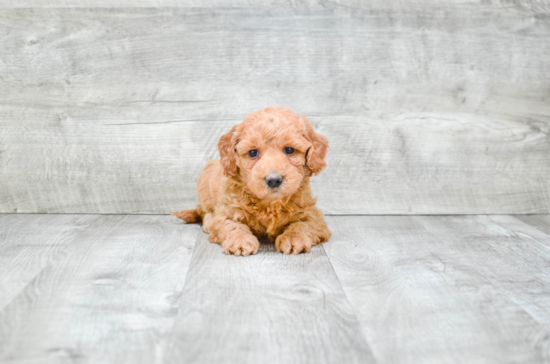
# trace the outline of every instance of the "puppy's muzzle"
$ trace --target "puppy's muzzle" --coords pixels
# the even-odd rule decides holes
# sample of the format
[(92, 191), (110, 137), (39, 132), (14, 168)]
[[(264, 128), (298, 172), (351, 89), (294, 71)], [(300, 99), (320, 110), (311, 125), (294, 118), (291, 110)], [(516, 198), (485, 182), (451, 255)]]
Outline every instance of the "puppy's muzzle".
[(268, 187), (273, 189), (279, 187), (283, 182), (283, 176), (280, 174), (275, 172), (271, 172), (266, 176), (265, 181)]

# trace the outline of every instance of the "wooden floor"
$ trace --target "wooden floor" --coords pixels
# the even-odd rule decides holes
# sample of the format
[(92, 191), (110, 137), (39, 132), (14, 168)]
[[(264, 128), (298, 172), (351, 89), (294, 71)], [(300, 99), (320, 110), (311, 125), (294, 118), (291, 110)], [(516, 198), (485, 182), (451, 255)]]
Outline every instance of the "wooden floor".
[(550, 215), (388, 216), (327, 216), (334, 237), (328, 243), (314, 248), (311, 253), (292, 257), (275, 253), (273, 245), (265, 244), (258, 255), (244, 258), (224, 255), (221, 247), (210, 243), (198, 224), (184, 225), (173, 217), (156, 215), (88, 215), (0, 214), (0, 363), (211, 363), (215, 362), (258, 363), (550, 363)]

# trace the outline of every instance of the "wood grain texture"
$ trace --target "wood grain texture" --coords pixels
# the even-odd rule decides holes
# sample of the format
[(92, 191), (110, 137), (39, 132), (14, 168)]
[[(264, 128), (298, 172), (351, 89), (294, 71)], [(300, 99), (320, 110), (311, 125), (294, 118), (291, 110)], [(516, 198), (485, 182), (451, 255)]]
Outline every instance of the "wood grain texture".
[(534, 238), (519, 234), (494, 222), (490, 216), (437, 217), (374, 216), (370, 217), (329, 217), (328, 222), (334, 234), (325, 249), (378, 362), (390, 363), (512, 363), (516, 362), (543, 363), (550, 361), (549, 327), (540, 319), (548, 316), (549, 293), (548, 265), (550, 255), (547, 247), (542, 246)]
[(177, 8), (3, 9), (0, 15), (0, 128), (0, 212), (145, 213), (166, 213), (196, 204), (195, 182), (206, 160), (217, 156), (215, 145), (219, 137), (251, 111), (270, 105), (284, 105), (308, 116), (331, 141), (327, 170), (312, 182), (323, 212), (334, 214), (550, 213), (550, 92), (549, 85), (550, 20), (544, 9), (546, 2), (450, 2), (421, 7), (398, 1), (384, 7), (356, 2), (242, 2), (243, 8)]
[(219, 245), (210, 243), (206, 234), (202, 233), (197, 243), (183, 293), (179, 304), (180, 310), (177, 317), (169, 347), (168, 362), (179, 363), (213, 363), (218, 362), (237, 363), (368, 363), (373, 362), (371, 350), (361, 334), (361, 330), (328, 259), (321, 246), (314, 247), (309, 255), (290, 256), (276, 253), (273, 244), (263, 244), (258, 255), (247, 257), (226, 256)]
[[(0, 282), (9, 281), (10, 301), (0, 307), (0, 363), (207, 363), (211, 362), (346, 363), (548, 363), (550, 359), (550, 216), (328, 216), (327, 221), (334, 234), (330, 242), (314, 248), (311, 254), (288, 256), (275, 253), (272, 244), (263, 244), (259, 255), (244, 258), (224, 255), (221, 246), (209, 242), (198, 224), (185, 225), (170, 216), (117, 216), (0, 214)], [(0, 293), (7, 292), (1, 282)]]
[(68, 362), (91, 363), (149, 363), (162, 362), (162, 344), (171, 329), (177, 310), (177, 302), (182, 289), (199, 226), (181, 224), (172, 217), (162, 216), (101, 216), (62, 251), (62, 257), (46, 267), (0, 314), (0, 362), (5, 363), (55, 363)]
[(80, 215), (0, 215), (0, 311), (25, 288), (46, 266), (56, 259), (59, 254), (91, 223), (95, 220), (98, 216)]
[(519, 220), (520, 220), (526, 224), (532, 226), (550, 236), (550, 215), (515, 215), (514, 217)]
[[(366, 9), (379, 8), (386, 9), (408, 7), (428, 7), (441, 6), (443, 2), (438, 0), (419, 0), (412, 3), (405, 0), (372, 0), (367, 2), (360, 0), (119, 0), (115, 1), (103, 0), (84, 0), (76, 2), (71, 0), (5, 0), (0, 3), (0, 8), (88, 8), (92, 7), (111, 8), (155, 8), (159, 7), (210, 8), (216, 7), (227, 8), (255, 8), (259, 7), (272, 8), (339, 8), (351, 8)], [(492, 9), (515, 9), (523, 11), (532, 11), (538, 13), (550, 12), (550, 5), (548, 0), (493, 0), (489, 2), (480, 0), (446, 0), (444, 3), (447, 8), (462, 8), (475, 6), (481, 10)]]
[[(523, 309), (550, 332), (550, 236), (510, 216), (496, 215), (496, 216), (460, 217), (419, 217), (429, 231), (446, 241), (448, 247), (452, 247), (460, 251), (468, 260), (470, 265), (491, 285)], [(539, 346), (550, 355), (550, 349)], [(546, 341), (544, 345), (550, 346)]]
[[(482, 243), (486, 243), (488, 248), (494, 252), (491, 259), (484, 259), (482, 267), (489, 279), (535, 319), (550, 331), (550, 235), (543, 232), (510, 216), (497, 215), (490, 217), (490, 221), (498, 223), (502, 229), (492, 229), (498, 232), (483, 232), (487, 236)], [(470, 227), (466, 224), (462, 223), (456, 227), (466, 229)], [(550, 230), (550, 223), (547, 219), (546, 229)], [(469, 235), (468, 239), (473, 240), (474, 236)]]

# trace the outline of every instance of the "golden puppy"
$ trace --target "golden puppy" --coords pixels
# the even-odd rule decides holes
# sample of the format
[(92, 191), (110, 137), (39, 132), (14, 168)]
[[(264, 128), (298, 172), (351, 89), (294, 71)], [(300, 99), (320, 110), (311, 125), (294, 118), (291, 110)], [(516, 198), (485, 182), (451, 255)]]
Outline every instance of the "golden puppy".
[(327, 241), (331, 235), (320, 210), (315, 207), (316, 200), (310, 191), (310, 177), (319, 173), (326, 166), (325, 157), (328, 147), (328, 139), (316, 133), (308, 119), (300, 116), (285, 108), (275, 107), (262, 110), (249, 114), (241, 124), (233, 126), (230, 132), (221, 137), (218, 144), (221, 160), (209, 160), (198, 180), (199, 205), (193, 210), (185, 210), (171, 214), (189, 223), (203, 220), (203, 230), (209, 234), (210, 241), (221, 245), (227, 254), (247, 256), (258, 252), (259, 246), (258, 237), (266, 237), (275, 243), (278, 252), (297, 254), (310, 251), (311, 247)]

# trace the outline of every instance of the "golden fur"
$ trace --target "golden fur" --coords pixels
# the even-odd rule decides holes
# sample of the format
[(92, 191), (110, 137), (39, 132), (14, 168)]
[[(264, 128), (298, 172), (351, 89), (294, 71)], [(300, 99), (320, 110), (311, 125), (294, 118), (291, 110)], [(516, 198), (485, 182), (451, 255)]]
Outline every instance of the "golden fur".
[[(297, 254), (310, 251), (311, 247), (327, 241), (331, 235), (321, 211), (315, 207), (316, 200), (310, 191), (310, 177), (319, 173), (326, 166), (325, 157), (328, 147), (328, 140), (316, 132), (307, 118), (297, 115), (288, 108), (268, 108), (249, 114), (241, 124), (233, 126), (230, 132), (221, 137), (218, 144), (221, 160), (209, 160), (198, 180), (199, 205), (193, 210), (185, 210), (171, 214), (189, 223), (203, 220), (203, 230), (210, 234), (210, 241), (221, 245), (227, 254), (247, 256), (258, 252), (259, 246), (258, 237), (267, 237), (270, 241), (274, 241), (278, 252)], [(270, 188), (266, 183), (266, 176), (270, 173), (277, 173), (284, 178), (280, 187)], [(291, 155), (284, 152), (287, 146), (295, 149)], [(258, 150), (258, 156), (252, 157), (248, 154), (252, 150)]]

